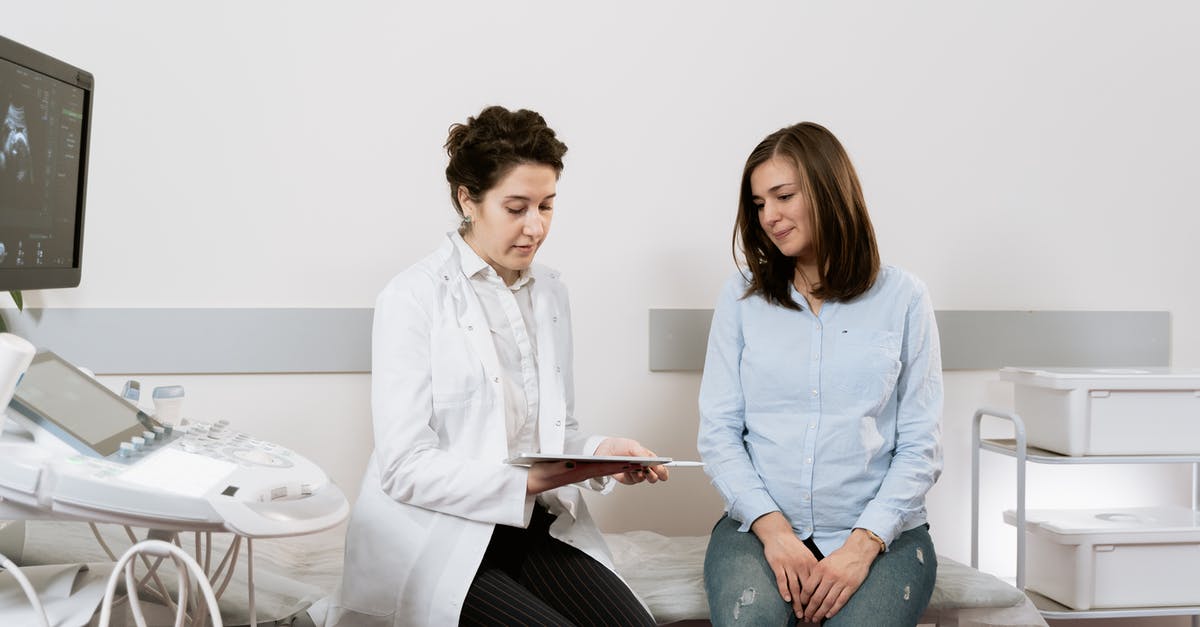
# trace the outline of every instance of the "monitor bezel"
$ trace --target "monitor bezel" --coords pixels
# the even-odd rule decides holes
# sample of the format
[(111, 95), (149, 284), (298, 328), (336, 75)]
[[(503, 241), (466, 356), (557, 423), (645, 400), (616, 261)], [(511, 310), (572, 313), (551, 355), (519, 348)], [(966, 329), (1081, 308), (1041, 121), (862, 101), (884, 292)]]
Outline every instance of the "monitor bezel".
[(69, 268), (48, 268), (31, 265), (19, 268), (0, 268), (0, 291), (46, 289), (76, 287), (80, 284), (82, 275), (83, 243), (88, 169), (90, 162), (90, 134), (94, 78), (91, 73), (0, 35), (0, 58), (83, 90), (84, 94), (81, 135), (78, 189), (76, 196), (73, 266)]

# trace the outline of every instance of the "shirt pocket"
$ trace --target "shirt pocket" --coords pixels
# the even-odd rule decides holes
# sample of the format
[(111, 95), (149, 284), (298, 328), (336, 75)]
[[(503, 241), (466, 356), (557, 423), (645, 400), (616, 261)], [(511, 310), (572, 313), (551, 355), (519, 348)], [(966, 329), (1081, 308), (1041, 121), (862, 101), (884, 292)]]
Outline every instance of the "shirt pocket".
[(430, 347), (431, 375), (431, 395), (434, 408), (459, 407), (467, 403), (477, 395), (484, 378), (482, 363), (475, 353), (465, 332), (456, 326), (447, 326), (436, 329), (432, 334)]
[(902, 341), (902, 333), (882, 330), (863, 330), (847, 329), (837, 335), (831, 356), (833, 361), (832, 386), (839, 391), (849, 394), (856, 400), (869, 401), (878, 409), (885, 405), (894, 391), (901, 371), (900, 357)]

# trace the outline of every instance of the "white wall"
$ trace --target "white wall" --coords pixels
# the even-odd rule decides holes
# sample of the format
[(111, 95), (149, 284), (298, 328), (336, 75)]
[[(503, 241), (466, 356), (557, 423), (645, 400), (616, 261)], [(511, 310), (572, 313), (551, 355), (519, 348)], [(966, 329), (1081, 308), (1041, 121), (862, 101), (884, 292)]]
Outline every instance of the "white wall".
[[(574, 292), (579, 416), (593, 430), (632, 435), (677, 458), (693, 458), (698, 375), (647, 372), (647, 310), (656, 307), (709, 307), (731, 267), (730, 236), (740, 164), (762, 135), (798, 120), (820, 121), (840, 136), (858, 165), (886, 260), (924, 277), (939, 309), (1169, 310), (1173, 318), (1173, 364), (1200, 367), (1200, 296), (1193, 287), (1200, 219), (1191, 189), (1200, 160), (1199, 7), (1191, 2), (798, 2), (420, 3), (236, 2), (76, 1), (6, 3), (0, 33), (95, 72), (97, 87), (83, 284), (77, 289), (30, 293), (26, 302), (50, 307), (364, 307), (390, 276), (425, 253), (453, 223), (443, 177), (445, 128), (491, 103), (537, 108), (570, 145), (553, 232), (539, 260), (562, 269)], [(338, 437), (369, 437), (366, 376), (196, 377), (191, 408), (219, 411), (318, 458), (352, 492), (364, 460)], [(979, 403), (1007, 403), (1010, 392), (986, 372), (947, 375), (946, 473), (929, 498), (934, 536), (942, 553), (965, 560), (968, 553), (969, 417)], [(721, 507), (700, 472), (679, 470), (669, 486), (631, 489), (591, 503), (606, 529), (650, 528), (673, 533), (706, 533)], [(1099, 499), (1188, 502), (1187, 469), (1095, 469), (1064, 474), (1033, 469), (1032, 506)], [(1011, 573), (1012, 533), (998, 522), (1000, 509), (1011, 505), (1010, 460), (985, 458), (985, 569)], [(287, 411), (272, 412), (264, 393), (288, 397)]]

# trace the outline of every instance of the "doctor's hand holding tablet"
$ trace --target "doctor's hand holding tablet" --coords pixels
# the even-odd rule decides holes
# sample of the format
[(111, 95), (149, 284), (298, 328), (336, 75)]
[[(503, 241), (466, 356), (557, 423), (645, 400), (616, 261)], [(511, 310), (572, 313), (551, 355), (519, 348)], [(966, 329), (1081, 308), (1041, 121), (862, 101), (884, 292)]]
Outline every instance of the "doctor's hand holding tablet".
[(670, 474), (665, 465), (672, 462), (671, 458), (659, 457), (633, 439), (609, 437), (601, 442), (594, 455), (555, 455), (523, 454), (507, 460), (508, 464), (521, 465), (529, 464), (530, 469), (527, 485), (528, 494), (535, 495), (548, 490), (589, 479), (611, 476), (619, 482), (630, 486), (645, 481), (651, 483), (668, 480)]

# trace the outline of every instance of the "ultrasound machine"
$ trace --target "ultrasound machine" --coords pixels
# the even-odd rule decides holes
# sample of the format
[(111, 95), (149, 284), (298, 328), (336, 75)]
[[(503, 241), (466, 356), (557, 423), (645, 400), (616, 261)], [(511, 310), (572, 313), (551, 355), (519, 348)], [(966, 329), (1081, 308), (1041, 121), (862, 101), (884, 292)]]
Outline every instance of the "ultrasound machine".
[[(43, 519), (78, 521), (91, 525), (98, 541), (104, 543), (94, 524), (107, 523), (147, 529), (147, 538), (178, 543), (177, 532), (190, 531), (211, 538), (211, 532), (234, 533), (234, 558), (225, 572), (205, 573), (214, 577), (231, 575), (239, 541), (246, 540), (248, 568), (252, 568), (252, 539), (309, 534), (334, 527), (348, 516), (347, 498), (316, 464), (286, 447), (237, 431), (225, 422), (176, 421), (180, 390), (158, 389), (155, 396), (157, 411), (139, 406), (136, 386), (128, 386), (124, 395), (111, 391), (87, 372), (50, 350), (38, 350), (16, 335), (0, 334), (0, 468), (0, 533), (7, 521)], [(86, 71), (0, 36), (0, 291), (73, 287), (80, 284), (85, 197), (94, 77)], [(5, 607), (5, 574), (20, 579), (18, 565), (0, 554), (0, 624), (50, 624), (41, 620), (12, 619), (6, 612), (29, 612), (29, 607)], [(42, 609), (28, 580), (19, 582), (35, 609)], [(252, 575), (249, 592), (253, 617)]]

